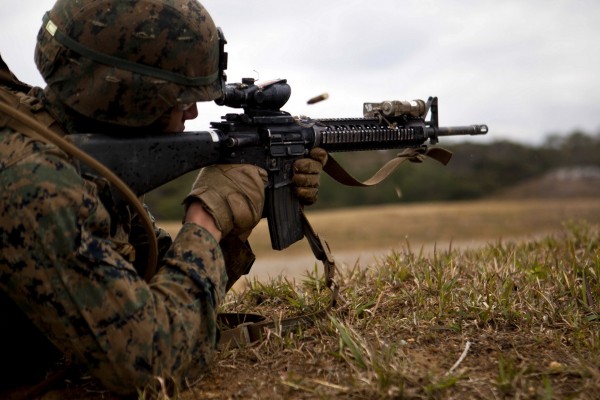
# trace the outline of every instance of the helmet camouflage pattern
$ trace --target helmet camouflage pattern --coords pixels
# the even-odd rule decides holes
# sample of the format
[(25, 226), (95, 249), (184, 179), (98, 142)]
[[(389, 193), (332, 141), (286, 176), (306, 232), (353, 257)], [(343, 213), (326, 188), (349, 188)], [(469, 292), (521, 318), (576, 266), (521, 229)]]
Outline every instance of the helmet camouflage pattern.
[(175, 105), (213, 100), (221, 96), (223, 83), (225, 56), (221, 55), (224, 39), (206, 10), (197, 0), (58, 0), (53, 7), (44, 17), (43, 24), (38, 34), (34, 60), (49, 88), (69, 107), (85, 116), (99, 121), (133, 127), (148, 126)]

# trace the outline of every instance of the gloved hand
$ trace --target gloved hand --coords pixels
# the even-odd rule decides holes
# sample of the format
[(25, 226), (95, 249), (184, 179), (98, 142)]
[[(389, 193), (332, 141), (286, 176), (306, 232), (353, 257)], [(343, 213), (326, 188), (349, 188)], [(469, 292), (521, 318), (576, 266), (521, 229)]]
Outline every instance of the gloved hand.
[(186, 208), (194, 201), (200, 201), (206, 210), (213, 218), (223, 237), (229, 234), (239, 235), (250, 231), (257, 225), (261, 218), (265, 200), (264, 191), (267, 180), (267, 175), (266, 171), (256, 166), (244, 164), (226, 164), (206, 167), (201, 170), (189, 194), (184, 201)]
[(309, 152), (309, 157), (296, 160), (293, 167), (293, 171), (292, 182), (295, 186), (295, 192), (301, 203), (305, 205), (310, 205), (316, 202), (318, 195), (320, 180), (320, 174), (324, 166), (327, 161), (328, 155), (324, 149), (316, 147)]

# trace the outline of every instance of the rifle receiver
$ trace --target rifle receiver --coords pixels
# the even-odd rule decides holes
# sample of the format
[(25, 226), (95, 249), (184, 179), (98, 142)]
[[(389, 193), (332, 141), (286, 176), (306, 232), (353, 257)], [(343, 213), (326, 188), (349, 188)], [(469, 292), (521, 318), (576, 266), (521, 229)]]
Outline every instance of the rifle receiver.
[[(487, 124), (452, 127), (439, 127), (437, 97), (429, 97), (427, 101), (385, 101), (377, 103), (364, 103), (363, 110), (364, 118), (336, 118), (314, 119), (306, 117), (294, 117), (282, 109), (291, 95), (291, 89), (284, 78), (257, 84), (253, 78), (244, 78), (241, 83), (227, 84), (222, 97), (214, 102), (220, 105), (244, 109), (243, 113), (227, 113), (220, 122), (211, 122), (211, 130), (202, 132), (184, 132), (177, 135), (147, 134), (79, 134), (68, 135), (70, 140), (116, 173), (137, 195), (141, 195), (187, 172), (214, 164), (253, 164), (268, 171), (268, 180), (265, 196), (265, 209), (273, 248), (279, 250), (286, 248), (305, 236), (301, 204), (295, 193), (292, 181), (295, 160), (306, 156), (315, 146), (330, 152), (359, 151), (393, 149), (426, 149), (429, 144), (437, 144), (439, 136), (464, 135), (482, 135), (488, 132)], [(438, 160), (446, 165), (449, 155), (440, 158), (438, 151)], [(82, 172), (94, 174), (82, 164)], [(117, 204), (121, 201), (116, 194), (113, 201)]]

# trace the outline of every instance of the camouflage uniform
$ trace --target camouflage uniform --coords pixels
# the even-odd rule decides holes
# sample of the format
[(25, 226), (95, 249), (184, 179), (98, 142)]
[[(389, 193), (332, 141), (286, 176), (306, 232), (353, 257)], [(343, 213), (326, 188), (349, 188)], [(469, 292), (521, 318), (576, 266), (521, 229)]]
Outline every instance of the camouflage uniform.
[[(229, 232), (219, 227), (224, 237), (219, 244), (207, 230), (191, 222), (184, 225), (174, 241), (158, 228), (160, 269), (148, 283), (142, 279), (149, 239), (127, 207), (115, 208), (105, 179), (79, 174), (78, 164), (53, 145), (35, 139), (35, 134), (0, 112), (0, 398), (4, 388), (33, 384), (62, 355), (82, 365), (112, 391), (129, 394), (161, 377), (180, 382), (183, 377), (194, 376), (208, 364), (218, 342), (217, 309), (230, 285), (249, 269), (255, 258), (247, 244), (234, 235), (247, 236), (233, 228), (252, 230), (263, 212), (265, 171), (248, 165), (248, 176), (237, 175), (227, 192), (248, 203), (229, 203), (218, 186), (201, 179), (202, 193), (190, 192), (191, 202), (199, 201), (219, 226), (218, 210), (236, 222)], [(156, 128), (180, 106), (217, 99), (222, 93), (226, 55), (223, 51), (224, 39), (198, 0), (59, 0), (45, 16), (36, 47), (35, 61), (47, 85), (43, 92), (37, 88), (28, 96), (23, 93), (29, 86), (16, 81), (0, 58), (0, 101), (19, 108), (58, 134), (85, 132), (145, 132)], [(303, 174), (304, 190), (297, 194), (304, 205), (315, 201), (323, 159), (304, 162), (293, 174)], [(33, 376), (31, 369), (37, 367), (40, 376)], [(252, 209), (251, 217), (242, 213)], [(210, 194), (210, 202), (201, 197)]]
[[(144, 264), (144, 235), (127, 208), (114, 209), (102, 178), (81, 176), (75, 162), (59, 149), (13, 129), (0, 112), (0, 345), (1, 387), (32, 383), (20, 380), (33, 366), (43, 370), (62, 354), (84, 366), (110, 390), (130, 394), (159, 376), (177, 380), (198, 374), (214, 352), (218, 335), (216, 320), (217, 307), (224, 297), (228, 280), (223, 253), (218, 243), (204, 228), (192, 223), (185, 224), (174, 241), (157, 229), (162, 252), (158, 271), (149, 283), (143, 280), (135, 264)], [(79, 128), (113, 129), (115, 124), (132, 128), (147, 126), (178, 104), (211, 100), (221, 94), (219, 43), (216, 26), (204, 8), (196, 0), (116, 0), (90, 1), (59, 0), (46, 16), (38, 37), (35, 60), (48, 86), (43, 97), (39, 89), (33, 97), (17, 96), (34, 118), (60, 134), (82, 132)], [(14, 94), (0, 87), (3, 98), (15, 99)], [(72, 114), (62, 115), (56, 111), (67, 110)], [(87, 122), (78, 126), (76, 120)]]
[[(193, 376), (207, 364), (217, 342), (216, 309), (224, 296), (227, 279), (222, 252), (213, 237), (201, 227), (190, 223), (184, 225), (173, 243), (159, 230), (161, 248), (169, 247), (162, 258), (159, 271), (148, 284), (142, 279), (133, 265), (136, 249), (132, 243), (144, 243), (143, 239), (133, 237), (132, 219), (124, 208), (115, 215), (99, 181), (81, 177), (74, 164), (62, 151), (6, 127), (0, 127), (0, 274), (1, 310), (16, 306), (57, 349), (85, 365), (108, 388), (117, 392), (129, 392), (150, 382), (153, 376)], [(1, 341), (2, 354), (23, 353), (29, 345), (24, 331), (20, 331), (14, 342)], [(1, 331), (9, 331), (18, 322), (7, 320), (5, 314)]]

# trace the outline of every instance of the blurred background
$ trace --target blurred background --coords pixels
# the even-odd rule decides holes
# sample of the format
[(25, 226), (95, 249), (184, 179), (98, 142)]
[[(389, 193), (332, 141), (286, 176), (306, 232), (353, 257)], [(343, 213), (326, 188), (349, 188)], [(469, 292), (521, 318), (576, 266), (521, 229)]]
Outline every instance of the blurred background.
[[(295, 115), (302, 114), (315, 117), (360, 116), (364, 101), (407, 100), (437, 96), (440, 100), (440, 124), (445, 125), (460, 125), (468, 123), (487, 123), (491, 129), (489, 137), (477, 140), (508, 139), (530, 144), (542, 144), (549, 134), (567, 135), (576, 129), (594, 134), (600, 127), (600, 77), (600, 48), (597, 43), (600, 32), (600, 3), (593, 0), (570, 0), (488, 1), (380, 0), (373, 2), (345, 0), (286, 2), (271, 0), (204, 0), (203, 3), (227, 38), (229, 58), (228, 78), (230, 82), (240, 81), (242, 77), (252, 77), (262, 81), (286, 77), (292, 88), (292, 97), (284, 109)], [(37, 0), (33, 2), (0, 2), (0, 54), (20, 79), (35, 85), (44, 85), (33, 63), (34, 45), (43, 14), (54, 5), (54, 0)], [(200, 118), (187, 129), (203, 130), (227, 111), (211, 103), (200, 105)], [(310, 106), (306, 104), (307, 99), (324, 92), (330, 95), (329, 100)]]
[[(229, 57), (228, 80), (233, 83), (249, 76), (261, 81), (286, 77), (292, 88), (292, 97), (284, 109), (294, 115), (317, 117), (361, 117), (362, 102), (439, 97), (440, 125), (489, 124), (489, 135), (470, 138), (443, 138), (441, 145), (455, 151), (455, 157), (446, 168), (434, 163), (405, 167), (377, 189), (347, 189), (324, 178), (320, 199), (313, 209), (403, 202), (461, 200), (488, 197), (597, 195), (600, 159), (600, 76), (600, 48), (596, 42), (600, 34), (600, 2), (589, 0), (474, 1), (384, 0), (373, 2), (346, 0), (287, 2), (271, 0), (206, 0), (202, 2), (225, 33)], [(19, 78), (31, 84), (44, 86), (32, 60), (35, 40), (44, 12), (52, 7), (54, 0), (37, 0), (33, 2), (1, 2), (0, 7), (0, 54)], [(178, 219), (182, 210), (177, 206), (193, 178), (189, 176), (165, 186), (149, 196), (158, 217)], [(336, 155), (348, 169), (364, 179), (395, 153), (373, 152), (358, 156)], [(199, 104), (200, 118), (186, 125), (188, 130), (204, 130), (230, 110), (210, 103)], [(330, 99), (313, 105), (306, 105), (309, 98), (327, 92)]]

